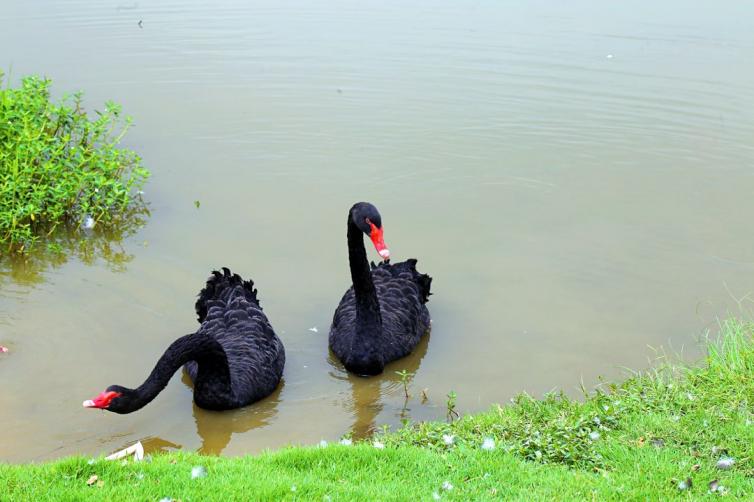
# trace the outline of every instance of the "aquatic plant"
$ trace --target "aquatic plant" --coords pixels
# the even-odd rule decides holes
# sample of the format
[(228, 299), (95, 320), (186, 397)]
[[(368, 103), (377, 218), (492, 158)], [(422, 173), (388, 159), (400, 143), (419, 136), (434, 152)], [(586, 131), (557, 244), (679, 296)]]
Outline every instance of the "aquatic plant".
[(453, 422), (454, 418), (459, 418), (460, 416), (456, 409), (456, 405), (457, 395), (455, 391), (450, 391), (447, 395), (446, 407), (447, 409), (446, 417), (449, 422)]
[[(58, 102), (52, 102), (50, 94), (51, 79), (29, 75), (21, 80), (20, 86), (0, 88), (0, 249), (3, 254), (27, 254), (33, 246), (63, 228), (82, 234), (96, 227), (110, 229), (129, 224), (125, 221), (133, 214), (143, 214), (144, 203), (139, 191), (149, 175), (136, 152), (117, 147), (131, 124), (131, 118), (123, 115), (119, 105), (109, 101), (91, 120), (84, 109), (81, 92), (62, 97)], [(0, 84), (4, 76), (0, 71)]]
[[(400, 371), (394, 371), (400, 378), (400, 380), (403, 386), (405, 398), (406, 402), (410, 396), (408, 390), (408, 385), (411, 379), (415, 374), (405, 369)], [(405, 402), (404, 405), (405, 408)]]

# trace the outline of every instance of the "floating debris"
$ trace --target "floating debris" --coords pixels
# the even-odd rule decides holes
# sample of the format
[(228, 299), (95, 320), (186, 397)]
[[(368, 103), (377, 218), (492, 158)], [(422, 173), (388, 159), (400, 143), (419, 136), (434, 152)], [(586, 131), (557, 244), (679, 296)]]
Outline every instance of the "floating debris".
[(693, 485), (692, 479), (689, 477), (690, 478), (686, 478), (686, 480), (679, 482), (677, 486), (678, 490), (682, 491), (690, 489)]
[(384, 443), (383, 443), (379, 441), (375, 441), (374, 440), (373, 445), (376, 449), (384, 449), (385, 447)]
[(716, 463), (716, 467), (721, 470), (727, 470), (731, 468), (732, 468), (735, 463), (735, 459), (728, 457), (723, 457)]
[(442, 489), (446, 491), (454, 490), (452, 489), (454, 488), (453, 485), (449, 481), (444, 481), (442, 485)]
[(90, 215), (86, 215), (83, 220), (82, 224), (82, 228), (86, 230), (90, 230), (94, 228), (95, 224), (95, 222), (94, 218)]
[(352, 444), (352, 440), (349, 438), (343, 438), (340, 440), (340, 444), (346, 446), (351, 446)]
[(444, 443), (449, 446), (454, 444), (455, 438), (455, 436), (450, 434), (444, 434), (442, 437)]
[(665, 443), (663, 439), (659, 438), (651, 440), (651, 444), (656, 448), (661, 448), (665, 446)]
[(191, 473), (191, 477), (192, 479), (203, 478), (207, 476), (208, 474), (206, 468), (202, 466), (196, 466), (192, 468)]
[(318, 329), (315, 325), (315, 327), (312, 327), (308, 329), (308, 331), (316, 333), (318, 333)]
[(486, 438), (485, 437), (481, 446), (482, 450), (490, 451), (495, 449), (495, 442), (493, 438), (489, 437)]
[(606, 57), (607, 59), (611, 59), (615, 56), (612, 54), (607, 54)]
[(589, 438), (593, 441), (597, 441), (599, 438), (600, 440), (600, 433), (596, 431), (594, 431), (589, 433)]
[(144, 459), (144, 450), (143, 446), (139, 440), (137, 443), (124, 449), (105, 457), (105, 460), (115, 460), (123, 458), (130, 455), (133, 455), (135, 461), (140, 461)]
[(96, 475), (92, 475), (86, 482), (87, 485), (90, 486), (94, 485), (98, 480), (99, 479), (97, 475), (95, 474)]

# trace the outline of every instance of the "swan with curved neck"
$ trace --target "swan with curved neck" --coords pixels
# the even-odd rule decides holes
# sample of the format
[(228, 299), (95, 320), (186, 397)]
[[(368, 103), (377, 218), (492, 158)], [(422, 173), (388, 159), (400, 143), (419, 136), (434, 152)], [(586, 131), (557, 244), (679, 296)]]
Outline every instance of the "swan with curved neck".
[[(360, 375), (373, 375), (381, 373), (388, 362), (404, 356), (411, 352), (421, 337), (429, 328), (429, 315), (426, 305), (430, 291), (431, 277), (416, 271), (416, 260), (412, 259), (405, 262), (394, 264), (389, 263), (390, 253), (384, 242), (384, 230), (381, 216), (375, 206), (366, 202), (359, 202), (350, 209), (347, 222), (347, 240), (352, 286), (345, 294), (335, 312), (329, 338), (331, 349), (343, 363), (347, 370)], [(369, 265), (362, 235), (369, 236), (377, 252), (384, 261), (379, 266)]]
[(133, 389), (113, 384), (96, 397), (83, 402), (83, 407), (103, 409), (121, 414), (134, 412), (147, 405), (164, 389), (175, 372), (183, 366), (194, 384), (194, 400), (198, 407), (215, 410), (239, 408), (263, 398), (273, 392), (280, 382), (285, 361), (284, 348), (260, 307), (252, 281), (245, 281), (225, 268), (222, 273), (215, 271), (200, 294), (196, 304), (196, 309), (201, 325), (197, 332), (178, 338), (167, 348), (143, 384)]

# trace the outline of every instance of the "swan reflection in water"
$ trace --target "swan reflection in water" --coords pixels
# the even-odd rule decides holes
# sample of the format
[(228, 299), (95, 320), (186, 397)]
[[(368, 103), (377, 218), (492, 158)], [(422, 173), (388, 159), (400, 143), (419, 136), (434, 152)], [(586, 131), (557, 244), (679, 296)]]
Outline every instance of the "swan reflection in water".
[[(284, 386), (284, 379), (282, 379), (277, 389), (269, 396), (253, 404), (240, 409), (221, 411), (204, 410), (192, 402), (192, 412), (196, 425), (197, 433), (203, 443), (196, 452), (201, 454), (218, 455), (228, 446), (233, 433), (243, 433), (253, 429), (269, 425), (277, 414), (281, 391)], [(159, 454), (182, 449), (184, 446), (156, 436), (148, 436), (140, 440), (146, 454)], [(191, 389), (192, 383), (184, 371), (181, 381)], [(123, 445), (121, 449), (126, 448), (134, 443), (130, 442)]]
[[(267, 397), (248, 406), (236, 410), (215, 411), (203, 409), (194, 404), (192, 413), (196, 424), (197, 432), (202, 441), (202, 446), (197, 450), (199, 454), (218, 455), (227, 447), (233, 433), (242, 433), (268, 425), (272, 422), (277, 414), (280, 401), (280, 395), (285, 383), (283, 378), (275, 391)], [(190, 381), (184, 372), (183, 382), (190, 386)]]
[(412, 353), (403, 358), (388, 364), (381, 375), (370, 377), (362, 377), (346, 372), (343, 366), (331, 351), (328, 361), (332, 367), (329, 375), (338, 380), (349, 382), (351, 387), (351, 399), (345, 398), (341, 400), (340, 404), (353, 418), (351, 432), (354, 439), (362, 439), (370, 437), (377, 429), (376, 419), (386, 405), (383, 398), (394, 396), (402, 403), (395, 408), (395, 418), (409, 418), (410, 405), (416, 406), (422, 400), (421, 389), (415, 389), (410, 386), (414, 376), (409, 378), (409, 392), (411, 396), (404, 409), (404, 392), (401, 377), (395, 372), (405, 370), (414, 375), (418, 372), (429, 345), (430, 333), (428, 332), (420, 341)]

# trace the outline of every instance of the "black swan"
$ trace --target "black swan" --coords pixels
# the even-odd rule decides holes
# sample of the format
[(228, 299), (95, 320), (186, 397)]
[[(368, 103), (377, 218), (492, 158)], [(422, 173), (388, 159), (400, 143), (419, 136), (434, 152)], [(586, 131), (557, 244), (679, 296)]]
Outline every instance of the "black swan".
[(197, 406), (207, 409), (220, 410), (239, 408), (264, 398), (273, 392), (280, 382), (285, 362), (284, 348), (261, 308), (252, 281), (247, 281), (223, 267), (223, 272), (214, 271), (201, 292), (195, 306), (201, 327), (193, 334), (185, 335), (172, 343), (161, 357), (144, 383), (136, 389), (113, 385), (94, 399), (85, 401), (83, 407), (104, 409), (117, 413), (130, 413), (143, 407), (153, 400), (165, 387), (174, 373), (183, 365), (194, 384), (194, 400)]
[[(404, 357), (411, 352), (430, 327), (430, 318), (426, 303), (430, 294), (431, 277), (416, 270), (416, 258), (394, 264), (389, 263), (390, 253), (384, 243), (381, 216), (372, 204), (360, 201), (350, 209), (347, 222), (347, 236), (351, 276), (353, 285), (345, 294), (335, 312), (329, 335), (329, 346), (348, 371), (361, 375), (375, 375), (381, 373), (388, 362)], [(362, 233), (369, 235), (378, 253), (385, 260), (378, 265), (368, 264)]]

